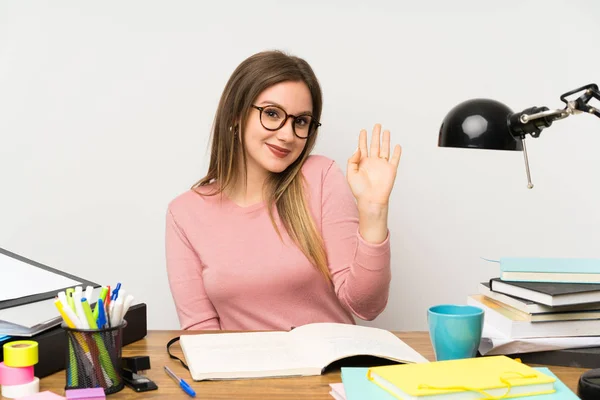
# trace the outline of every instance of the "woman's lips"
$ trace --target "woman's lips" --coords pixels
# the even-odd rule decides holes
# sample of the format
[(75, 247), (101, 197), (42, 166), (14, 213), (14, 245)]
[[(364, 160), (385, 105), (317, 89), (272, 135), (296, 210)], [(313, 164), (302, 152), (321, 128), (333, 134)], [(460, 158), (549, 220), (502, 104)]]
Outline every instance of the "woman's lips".
[(287, 156), (290, 152), (291, 151), (274, 145), (266, 144), (271, 151), (275, 156), (279, 158), (283, 158)]

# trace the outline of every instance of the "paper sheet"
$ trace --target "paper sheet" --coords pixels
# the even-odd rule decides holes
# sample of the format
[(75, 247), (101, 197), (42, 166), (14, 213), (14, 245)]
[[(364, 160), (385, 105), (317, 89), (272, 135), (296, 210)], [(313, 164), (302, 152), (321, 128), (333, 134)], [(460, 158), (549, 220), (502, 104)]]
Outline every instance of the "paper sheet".
[(479, 350), (484, 355), (503, 355), (565, 349), (593, 347), (600, 347), (600, 337), (594, 336), (592, 337), (558, 337), (540, 338), (518, 339), (483, 338)]
[(484, 323), (484, 328), (481, 342), (479, 348), (479, 352), (483, 355), (503, 355), (565, 349), (593, 347), (600, 347), (600, 336), (580, 337), (550, 337), (517, 339), (513, 339), (505, 337), (492, 327)]
[(80, 282), (71, 279), (55, 273), (42, 269), (0, 253), (0, 301), (15, 299), (36, 294), (54, 291), (58, 291), (66, 287), (78, 286)]

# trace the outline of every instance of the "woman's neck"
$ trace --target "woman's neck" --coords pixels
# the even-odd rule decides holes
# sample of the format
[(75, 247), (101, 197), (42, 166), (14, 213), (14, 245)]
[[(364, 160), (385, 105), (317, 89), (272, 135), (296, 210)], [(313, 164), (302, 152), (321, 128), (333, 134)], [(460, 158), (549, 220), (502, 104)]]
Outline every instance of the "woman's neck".
[(248, 169), (246, 182), (241, 178), (242, 173), (238, 174), (240, 178), (235, 181), (226, 192), (227, 195), (233, 202), (242, 207), (250, 206), (264, 201), (264, 185), (268, 176), (268, 173), (254, 173)]

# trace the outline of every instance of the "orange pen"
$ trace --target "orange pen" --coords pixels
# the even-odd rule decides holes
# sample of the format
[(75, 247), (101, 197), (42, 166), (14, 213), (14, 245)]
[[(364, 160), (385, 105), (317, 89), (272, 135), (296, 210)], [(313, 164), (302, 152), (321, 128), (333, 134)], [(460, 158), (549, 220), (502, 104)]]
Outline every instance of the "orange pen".
[(111, 292), (111, 287), (109, 286), (107, 286), (107, 290), (108, 289), (105, 297), (103, 300), (104, 306), (105, 304), (105, 309), (108, 310), (109, 302), (110, 304)]

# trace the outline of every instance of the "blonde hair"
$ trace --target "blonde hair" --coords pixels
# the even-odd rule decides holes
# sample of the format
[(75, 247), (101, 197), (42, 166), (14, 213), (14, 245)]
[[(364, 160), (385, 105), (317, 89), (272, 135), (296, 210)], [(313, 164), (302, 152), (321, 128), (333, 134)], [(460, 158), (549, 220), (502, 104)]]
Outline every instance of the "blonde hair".
[[(210, 162), (207, 174), (191, 187), (195, 189), (217, 181), (216, 190), (206, 195), (219, 194), (235, 183), (242, 181), (246, 184), (246, 154), (243, 140), (237, 140), (236, 135), (243, 137), (243, 128), (246, 124), (251, 106), (260, 93), (273, 85), (287, 81), (300, 81), (306, 84), (311, 94), (313, 107), (312, 114), (315, 120), (320, 120), (322, 109), (322, 95), (319, 83), (312, 69), (305, 60), (279, 51), (265, 51), (253, 55), (242, 62), (235, 70), (226, 84), (219, 103), (213, 126)], [(280, 238), (281, 234), (274, 219), (273, 208), (275, 206), (283, 226), (292, 240), (330, 284), (331, 280), (325, 248), (322, 238), (309, 211), (304, 192), (304, 181), (301, 171), (302, 166), (315, 145), (317, 132), (313, 132), (306, 140), (306, 144), (300, 156), (284, 172), (271, 174), (265, 185), (265, 196), (271, 221)], [(242, 156), (240, 162), (239, 151)], [(239, 177), (239, 170), (243, 176)]]

